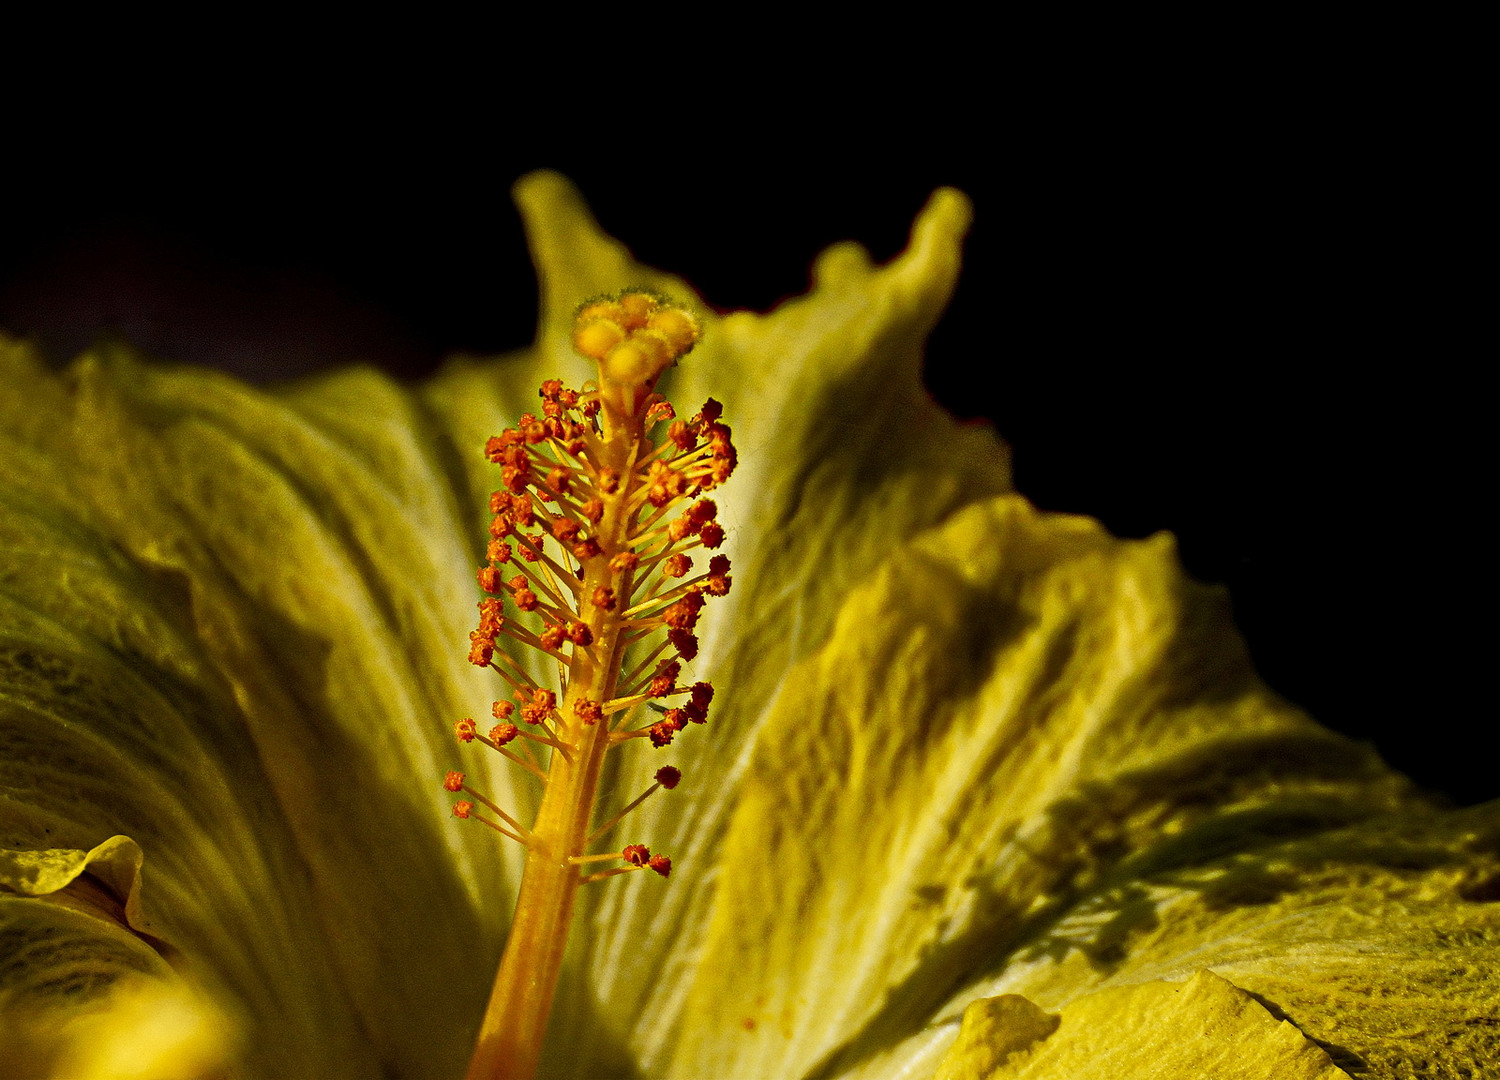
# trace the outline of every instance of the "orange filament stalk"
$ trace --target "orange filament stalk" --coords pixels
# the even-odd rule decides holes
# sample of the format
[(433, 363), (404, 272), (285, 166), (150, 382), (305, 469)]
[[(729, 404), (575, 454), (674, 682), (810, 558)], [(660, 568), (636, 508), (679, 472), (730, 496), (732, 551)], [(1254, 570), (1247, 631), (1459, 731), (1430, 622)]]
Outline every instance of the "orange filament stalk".
[[(479, 742), (546, 781), (541, 806), (529, 829), (466, 782), (462, 773), (449, 773), (444, 786), (468, 797), (455, 805), (455, 816), (480, 821), (527, 848), (516, 912), (467, 1073), (468, 1080), (529, 1080), (537, 1068), (579, 886), (645, 868), (667, 877), (672, 860), (635, 843), (613, 852), (589, 853), (586, 849), (656, 790), (675, 788), (681, 774), (669, 765), (657, 770), (655, 785), (601, 825), (592, 825), (603, 763), (609, 750), (641, 737), (662, 748), (690, 723), (705, 723), (713, 691), (707, 682), (678, 686), (682, 665), (698, 652), (693, 630), (706, 598), (728, 592), (729, 559), (712, 555), (706, 571), (688, 579), (693, 548), (717, 548), (725, 538), (714, 501), (700, 497), (730, 476), (736, 454), (718, 403), (711, 399), (691, 421), (681, 421), (654, 389), (659, 376), (698, 341), (699, 327), (688, 313), (640, 290), (584, 303), (577, 315), (574, 350), (598, 363), (599, 379), (579, 392), (550, 379), (541, 386), (542, 409), (487, 442), (486, 457), (501, 468), (501, 489), (492, 494), (488, 564), (478, 572), (480, 621), (470, 638), (470, 662), (496, 670), (513, 694), (493, 705), (497, 725), (485, 736), (471, 718), (454, 725), (460, 743)], [(540, 685), (496, 643), (501, 636), (555, 659), (561, 683), (557, 689)], [(628, 721), (644, 703), (687, 696), (650, 725), (631, 727)], [(638, 645), (647, 652), (626, 669), (626, 649)], [(649, 433), (669, 420), (664, 439), (655, 444)], [(622, 864), (587, 874), (583, 868), (612, 862)], [(476, 813), (476, 801), (495, 817)]]

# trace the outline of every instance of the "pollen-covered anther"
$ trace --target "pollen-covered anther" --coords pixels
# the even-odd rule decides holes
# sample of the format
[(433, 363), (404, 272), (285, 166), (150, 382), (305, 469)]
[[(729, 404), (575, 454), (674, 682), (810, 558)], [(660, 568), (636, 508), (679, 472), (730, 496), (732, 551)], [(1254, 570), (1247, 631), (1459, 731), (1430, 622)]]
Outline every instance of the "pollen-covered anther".
[(548, 624), (537, 637), (544, 649), (551, 651), (558, 651), (566, 639), (566, 632), (563, 626), (559, 624)]
[(471, 718), (465, 718), (455, 722), (454, 731), (456, 738), (463, 743), (471, 742), (478, 734), (477, 723)]
[(665, 878), (670, 874), (672, 866), (671, 860), (668, 856), (658, 854), (650, 857), (645, 865), (650, 869), (656, 872)]
[(727, 556), (720, 554), (714, 556), (710, 561), (707, 579), (704, 583), (703, 588), (708, 595), (717, 596), (725, 595), (729, 590), (732, 580), (729, 576), (730, 562)]
[(695, 625), (705, 601), (700, 593), (691, 590), (662, 613), (662, 618), (668, 627), (677, 630), (691, 631)]
[(641, 844), (632, 844), (624, 847), (621, 853), (621, 859), (634, 866), (646, 866), (651, 858), (649, 847)]
[(671, 556), (663, 561), (661, 572), (664, 577), (677, 578), (684, 577), (692, 565), (692, 560), (687, 554), (679, 553)]
[(648, 487), (648, 501), (655, 507), (661, 507), (685, 494), (688, 486), (687, 478), (683, 474), (660, 460), (650, 462), (646, 479)]
[(507, 720), (514, 713), (515, 707), (513, 702), (506, 700), (501, 700), (493, 703), (492, 710), (492, 715), (498, 720)]
[(486, 667), (492, 662), (494, 651), (494, 642), (492, 634), (488, 636), (477, 630), (470, 633), (471, 645), (467, 661), (472, 665), (480, 667)]
[(593, 524), (598, 525), (604, 516), (604, 505), (602, 500), (598, 498), (592, 498), (583, 503), (580, 509), (582, 516)]
[(514, 723), (503, 723), (493, 726), (488, 736), (492, 743), (497, 747), (503, 746), (514, 740), (519, 734), (519, 728)]
[(501, 592), (502, 584), (501, 572), (498, 567), (492, 565), (478, 568), (477, 581), (480, 588), (487, 593), (497, 594)]
[(448, 792), (457, 792), (463, 789), (465, 774), (459, 771), (448, 771), (445, 776), (444, 787)]
[(560, 542), (570, 544), (576, 541), (581, 531), (579, 523), (568, 517), (555, 517), (549, 525), (553, 536)]
[(691, 661), (696, 657), (698, 650), (698, 641), (695, 635), (687, 631), (674, 629), (668, 629), (668, 642), (682, 660)]
[(605, 495), (612, 495), (617, 493), (621, 479), (621, 472), (609, 467), (605, 467), (600, 469), (595, 480), (595, 485), (599, 491)]
[(674, 789), (681, 780), (681, 772), (673, 766), (663, 766), (655, 773), (654, 778), (662, 787), (668, 790)]
[(646, 411), (645, 420), (645, 426), (649, 428), (657, 423), (675, 418), (675, 411), (671, 403), (663, 399), (653, 402)]
[(618, 574), (635, 569), (639, 563), (639, 555), (634, 552), (626, 551), (617, 554), (611, 558), (609, 565), (611, 572)]
[(585, 647), (593, 643), (593, 632), (587, 624), (582, 622), (573, 622), (567, 627), (566, 638), (576, 646)]
[(601, 547), (594, 538), (589, 537), (574, 544), (572, 550), (575, 557), (581, 562), (595, 557), (601, 553)]
[(662, 721), (650, 726), (648, 730), (648, 736), (653, 746), (660, 748), (670, 745), (675, 734), (681, 728), (666, 721)]
[(598, 722), (602, 717), (602, 703), (593, 699), (583, 698), (574, 702), (573, 710), (576, 717), (587, 725), (592, 725)]
[(609, 587), (602, 586), (594, 590), (591, 600), (594, 607), (603, 611), (612, 611), (616, 606), (615, 590)]
[(566, 494), (570, 489), (572, 481), (571, 471), (562, 467), (558, 467), (549, 471), (547, 478), (547, 485), (555, 492), (559, 494)]
[(528, 613), (536, 610), (539, 605), (539, 600), (536, 594), (527, 587), (523, 586), (515, 590), (513, 597), (514, 603), (519, 610)]
[(520, 712), (522, 720), (528, 724), (537, 725), (548, 719), (556, 706), (556, 693), (548, 689), (538, 688), (532, 692), (530, 701), (522, 705)]
[(463, 819), (469, 819), (475, 805), (471, 802), (466, 800), (460, 800), (453, 805), (452, 812), (454, 816)]
[(726, 536), (723, 527), (716, 522), (710, 522), (703, 525), (698, 534), (700, 540), (704, 546), (710, 549), (715, 549), (721, 546)]
[(511, 562), (513, 551), (510, 545), (498, 537), (493, 537), (488, 541), (486, 555), (493, 567)]

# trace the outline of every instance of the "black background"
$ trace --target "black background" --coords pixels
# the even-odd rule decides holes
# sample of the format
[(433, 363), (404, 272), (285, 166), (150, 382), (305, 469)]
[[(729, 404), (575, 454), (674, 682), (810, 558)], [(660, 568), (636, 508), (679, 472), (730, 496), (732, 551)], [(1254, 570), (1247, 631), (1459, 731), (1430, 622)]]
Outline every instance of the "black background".
[(456, 351), (496, 353), (530, 341), (537, 296), (508, 186), (530, 168), (557, 167), (581, 184), (603, 224), (645, 261), (684, 275), (716, 309), (766, 309), (806, 288), (809, 261), (826, 244), (851, 237), (889, 259), (933, 187), (957, 185), (977, 204), (962, 287), (929, 349), (929, 387), (959, 414), (991, 418), (1014, 449), (1017, 487), (1044, 508), (1093, 514), (1121, 536), (1172, 530), (1194, 576), (1227, 583), (1257, 664), (1270, 684), (1330, 725), (1375, 743), (1391, 763), (1464, 804), (1500, 795), (1487, 740), (1497, 719), (1487, 692), (1495, 601), (1483, 507), (1490, 501), (1488, 415), (1461, 326), (1476, 308), (1478, 280), (1468, 269), (1475, 192), (1471, 144), (1388, 71), (1338, 76), (1241, 67), (1242, 78), (1167, 78), (1129, 69), (1076, 86), (1068, 67), (1042, 78), (934, 83), (918, 95), (871, 79), (831, 97), (749, 95), (685, 115), (675, 86), (657, 100), (625, 93), (570, 113), (544, 107), (536, 84), (496, 84), (478, 70), (397, 67), (288, 87), (267, 69), (239, 68), (247, 92), (199, 99), (203, 65), (184, 77), (99, 82), (84, 104), (59, 113), (47, 85), (13, 98), (4, 137), (12, 192), (0, 204), (0, 328), (39, 338), (61, 361), (109, 329), (153, 353), (269, 380), (359, 359), (416, 378)]

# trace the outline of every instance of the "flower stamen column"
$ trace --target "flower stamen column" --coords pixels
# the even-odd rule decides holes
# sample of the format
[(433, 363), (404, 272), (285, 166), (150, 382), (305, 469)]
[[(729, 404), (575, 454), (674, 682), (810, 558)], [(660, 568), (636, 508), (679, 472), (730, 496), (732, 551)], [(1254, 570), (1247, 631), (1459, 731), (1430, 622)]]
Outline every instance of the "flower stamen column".
[[(699, 497), (727, 479), (735, 464), (734, 446), (712, 398), (691, 421), (676, 420), (672, 406), (654, 392), (657, 378), (695, 345), (700, 329), (688, 313), (646, 292), (630, 291), (586, 303), (579, 309), (573, 347), (599, 364), (599, 382), (578, 392), (550, 379), (541, 387), (542, 416), (529, 414), (487, 444), (486, 454), (501, 469), (502, 489), (493, 493), (488, 565), (479, 570), (481, 623), (471, 635), (470, 662), (495, 669), (512, 689), (513, 699), (494, 703), (495, 726), (484, 736), (473, 719), (460, 720), (455, 729), (460, 742), (479, 742), (545, 780), (538, 817), (529, 828), (466, 783), (463, 773), (449, 773), (445, 787), (470, 796), (454, 805), (455, 816), (478, 820), (526, 847), (526, 862), (513, 922), (467, 1074), (468, 1080), (523, 1080), (535, 1074), (580, 885), (641, 869), (668, 875), (672, 861), (638, 843), (601, 854), (586, 849), (656, 790), (675, 788), (681, 773), (665, 765), (647, 792), (603, 824), (592, 821), (607, 752), (639, 738), (663, 748), (689, 723), (704, 723), (713, 689), (706, 683), (678, 686), (681, 665), (698, 651), (693, 629), (706, 598), (728, 592), (728, 558), (714, 554), (705, 572), (689, 578), (694, 548), (718, 548), (724, 537), (713, 501)], [(495, 643), (501, 634), (550, 656), (560, 667), (560, 688), (543, 687)], [(626, 648), (657, 636), (663, 639), (628, 671), (624, 666)], [(654, 723), (632, 722), (648, 704), (662, 713)], [(505, 611), (503, 597), (541, 629)], [(654, 444), (650, 432), (666, 422), (666, 438)], [(681, 696), (686, 699), (671, 709), (654, 704)]]

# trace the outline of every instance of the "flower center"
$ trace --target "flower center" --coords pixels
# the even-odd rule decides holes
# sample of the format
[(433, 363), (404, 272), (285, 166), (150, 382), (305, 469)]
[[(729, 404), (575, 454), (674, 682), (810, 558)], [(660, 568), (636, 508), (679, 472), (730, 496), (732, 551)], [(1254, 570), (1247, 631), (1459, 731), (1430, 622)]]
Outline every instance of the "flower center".
[[(496, 670), (512, 693), (492, 706), (495, 724), (486, 732), (470, 717), (454, 725), (460, 743), (479, 743), (544, 781), (544, 794), (535, 820), (528, 827), (453, 771), (444, 780), (447, 790), (467, 796), (453, 806), (456, 817), (479, 821), (526, 848), (526, 863), (512, 927), (469, 1069), (469, 1080), (533, 1076), (558, 977), (577, 889), (584, 884), (644, 868), (668, 875), (672, 861), (636, 842), (611, 851), (589, 850), (654, 791), (674, 788), (682, 775), (671, 765), (660, 768), (651, 787), (608, 821), (593, 822), (603, 761), (609, 751), (641, 738), (662, 749), (690, 724), (705, 722), (714, 690), (706, 681), (681, 686), (682, 665), (698, 652), (694, 628), (706, 599), (729, 591), (728, 557), (715, 553), (700, 570), (694, 562), (725, 539), (713, 500), (701, 497), (728, 478), (737, 461), (729, 430), (712, 398), (687, 422), (654, 390), (658, 377), (696, 344), (701, 332), (690, 314), (649, 293), (634, 290), (582, 304), (573, 335), (574, 350), (598, 363), (599, 381), (574, 391), (555, 379), (542, 383), (542, 408), (488, 441), (484, 453), (501, 470), (501, 488), (492, 494), (488, 563), (478, 571), (480, 623), (471, 636), (469, 662)], [(557, 665), (559, 686), (542, 685), (499, 643), (500, 637), (546, 654)], [(651, 434), (666, 425), (659, 443)]]

